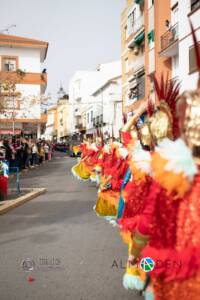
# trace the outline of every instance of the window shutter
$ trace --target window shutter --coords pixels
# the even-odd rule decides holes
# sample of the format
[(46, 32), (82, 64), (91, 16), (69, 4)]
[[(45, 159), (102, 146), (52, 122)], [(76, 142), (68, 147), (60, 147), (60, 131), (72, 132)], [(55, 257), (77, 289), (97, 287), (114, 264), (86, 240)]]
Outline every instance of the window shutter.
[[(195, 52), (194, 46), (193, 46), (189, 48), (189, 73), (192, 73), (197, 71), (197, 66)], [(199, 44), (199, 49), (200, 47), (200, 42)]]

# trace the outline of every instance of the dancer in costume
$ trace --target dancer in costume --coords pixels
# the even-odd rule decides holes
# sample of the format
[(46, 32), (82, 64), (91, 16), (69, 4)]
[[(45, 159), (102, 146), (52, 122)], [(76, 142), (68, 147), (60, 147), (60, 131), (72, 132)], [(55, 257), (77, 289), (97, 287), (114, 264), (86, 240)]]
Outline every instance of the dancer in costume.
[[(177, 113), (179, 118), (179, 122), (181, 130), (181, 136), (184, 142), (189, 148), (188, 152), (192, 155), (193, 163), (189, 164), (184, 164), (186, 155), (181, 151), (177, 154), (179, 158), (179, 169), (183, 159), (183, 167), (192, 171), (191, 165), (195, 162), (196, 164), (196, 172), (191, 172), (191, 174), (196, 173), (195, 177), (191, 176), (191, 185), (190, 190), (183, 198), (179, 205), (176, 220), (176, 241), (175, 246), (168, 254), (173, 260), (181, 263), (181, 267), (179, 269), (175, 268), (164, 270), (166, 274), (164, 285), (161, 280), (156, 282), (156, 289), (164, 292), (156, 298), (166, 300), (176, 300), (180, 299), (185, 300), (190, 299), (195, 300), (199, 299), (200, 289), (200, 260), (199, 256), (200, 252), (200, 201), (200, 146), (200, 72), (197, 90), (183, 93), (180, 98), (177, 104)], [(196, 53), (196, 58), (199, 71), (200, 71), (200, 53), (198, 45), (192, 25), (191, 26)], [(171, 165), (173, 162), (173, 156), (171, 159)], [(163, 270), (162, 269), (160, 273), (161, 275)]]
[(115, 218), (117, 213), (118, 205), (120, 194), (120, 190), (123, 180), (125, 174), (128, 168), (127, 161), (128, 152), (126, 148), (124, 148), (122, 144), (117, 142), (113, 142), (110, 147), (110, 153), (106, 160), (103, 161), (103, 173), (101, 177), (101, 181), (96, 207), (95, 209), (98, 216)]
[[(132, 135), (128, 132), (137, 122), (140, 117), (146, 110), (146, 104), (143, 104), (138, 110), (133, 117), (124, 127), (122, 132), (123, 140), (126, 142), (129, 153), (129, 157), (128, 162), (129, 166), (129, 170), (125, 176), (122, 188), (121, 193), (118, 211), (118, 223), (124, 242), (128, 244), (128, 254), (130, 254), (132, 243), (132, 233), (133, 229), (136, 225), (136, 221), (144, 206), (145, 196), (148, 192), (148, 188), (150, 180), (150, 165), (151, 155), (149, 151), (142, 149), (144, 148), (149, 150), (151, 146), (150, 137), (148, 126), (145, 121), (139, 128), (139, 134), (133, 134), (132, 130)], [(126, 289), (134, 289), (141, 290), (145, 287), (146, 275), (142, 270), (127, 264), (126, 272), (123, 279), (123, 284)]]
[(90, 172), (88, 168), (87, 167), (85, 162), (87, 158), (88, 158), (91, 153), (90, 149), (91, 140), (87, 141), (88, 140), (84, 140), (82, 144), (80, 146), (81, 154), (81, 158), (75, 166), (73, 166), (71, 170), (73, 175), (78, 179), (84, 181), (89, 179), (90, 177)]
[[(156, 265), (154, 270), (151, 272), (151, 276), (156, 300), (173, 299), (167, 281), (169, 281), (173, 271), (171, 268), (166, 268), (165, 262), (171, 260), (176, 246), (176, 224), (179, 205), (191, 188), (192, 182), (197, 171), (195, 163), (192, 157), (191, 152), (182, 139), (176, 139), (178, 135), (177, 117), (175, 113), (176, 105), (176, 99), (175, 95), (178, 95), (178, 86), (175, 82), (170, 84), (162, 77), (160, 85), (155, 78), (155, 86), (158, 97), (160, 101), (159, 111), (155, 113), (151, 119), (150, 128), (152, 139), (156, 146), (154, 153), (152, 155), (151, 165), (152, 173), (152, 181), (143, 211), (138, 220), (136, 230), (135, 228), (132, 243), (131, 256), (128, 260), (133, 262), (137, 257), (151, 257), (155, 262), (162, 261), (162, 266)], [(170, 85), (174, 85), (175, 92), (170, 95), (167, 91), (168, 98), (165, 98), (165, 92), (168, 88), (171, 89)], [(169, 137), (163, 140), (164, 134)], [(169, 138), (174, 139), (174, 141), (170, 140)]]

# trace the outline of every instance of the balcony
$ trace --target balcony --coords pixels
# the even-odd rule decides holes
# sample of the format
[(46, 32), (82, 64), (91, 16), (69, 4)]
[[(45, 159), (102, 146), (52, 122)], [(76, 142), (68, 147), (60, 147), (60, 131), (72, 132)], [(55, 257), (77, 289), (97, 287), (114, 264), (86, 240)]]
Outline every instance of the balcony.
[(105, 126), (105, 123), (103, 121), (103, 115), (100, 115), (95, 118), (93, 118), (93, 127), (97, 128)]
[(144, 55), (139, 55), (141, 56), (136, 56), (132, 64), (131, 63), (131, 67), (128, 73), (128, 80), (129, 82), (132, 81), (135, 76), (135, 72), (136, 74), (139, 70), (143, 70), (144, 69), (145, 59)]
[(77, 130), (82, 131), (86, 130), (86, 129), (82, 123), (78, 124), (76, 124), (75, 127), (75, 129), (79, 129)]
[(171, 57), (177, 54), (178, 52), (178, 42), (179, 36), (178, 23), (172, 27), (165, 33), (162, 35), (161, 40), (161, 50), (160, 55), (163, 56), (167, 57)]
[(43, 85), (41, 86), (47, 85), (47, 74), (45, 73), (35, 73), (23, 72), (19, 70), (20, 71), (13, 72), (9, 72), (1, 71), (0, 74), (0, 79), (3, 80), (8, 80), (13, 82), (17, 84), (34, 84)]
[(135, 44), (135, 38), (137, 34), (140, 34), (144, 29), (144, 15), (142, 14), (139, 18), (138, 17), (129, 29), (129, 31), (127, 41), (128, 48), (133, 48)]

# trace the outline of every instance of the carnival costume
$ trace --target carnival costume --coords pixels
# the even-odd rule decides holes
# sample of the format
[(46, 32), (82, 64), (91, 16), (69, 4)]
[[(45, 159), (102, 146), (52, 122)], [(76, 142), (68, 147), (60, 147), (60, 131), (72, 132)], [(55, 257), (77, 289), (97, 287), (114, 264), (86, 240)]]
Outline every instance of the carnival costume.
[(128, 167), (127, 162), (128, 150), (121, 146), (123, 145), (115, 141), (111, 146), (111, 151), (110, 158), (106, 157), (108, 158), (103, 162), (103, 174), (101, 178), (101, 182), (96, 206), (96, 211), (97, 215), (104, 217), (116, 217), (120, 195), (120, 190), (123, 180), (123, 179)]

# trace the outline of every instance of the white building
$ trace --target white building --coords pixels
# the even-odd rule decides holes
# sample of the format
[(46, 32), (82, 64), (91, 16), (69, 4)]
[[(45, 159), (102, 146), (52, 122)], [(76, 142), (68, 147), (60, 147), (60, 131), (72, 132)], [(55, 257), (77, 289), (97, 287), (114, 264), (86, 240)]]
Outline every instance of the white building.
[(191, 29), (188, 20), (188, 16), (189, 16), (196, 32), (197, 40), (200, 41), (200, 0), (184, 0), (178, 1), (179, 29), (179, 76), (181, 80), (182, 92), (186, 89), (195, 89), (197, 86), (198, 75), (197, 70), (194, 51), (193, 41), (191, 33)]
[(55, 140), (57, 135), (56, 129), (57, 131), (57, 106), (53, 106), (47, 110), (47, 120), (45, 134), (45, 139), (48, 140), (53, 141), (55, 137)]
[(195, 30), (197, 38), (200, 41), (200, 0), (171, 0), (171, 18), (168, 32), (164, 35), (161, 41), (167, 46), (165, 50), (161, 52), (161, 56), (171, 57), (172, 61), (172, 78), (180, 79), (181, 85), (181, 91), (184, 91), (186, 89), (195, 89), (197, 85), (197, 81), (198, 77), (194, 51), (193, 42), (189, 20), (191, 20)]
[(97, 105), (102, 108), (102, 103), (97, 103), (98, 101), (95, 99), (98, 98), (91, 95), (100, 88), (104, 86), (109, 80), (116, 77), (121, 76), (121, 62), (119, 61), (99, 65), (96, 71), (77, 71), (70, 81), (69, 88), (69, 97), (71, 105), (71, 118), (70, 122), (71, 126), (71, 133), (78, 132), (90, 134), (94, 134), (93, 125), (93, 120), (95, 117), (94, 113), (98, 110)]
[[(47, 84), (47, 77), (46, 70), (43, 70), (42, 65), (46, 58), (49, 43), (32, 39), (8, 35), (0, 34), (0, 70), (1, 98), (6, 99), (6, 111), (0, 115), (1, 122), (0, 123), (0, 134), (19, 134), (23, 133), (29, 135), (34, 135), (40, 137), (41, 133), (41, 126), (43, 122), (41, 115), (41, 104), (43, 100), (42, 96), (45, 92)], [(11, 90), (11, 83), (14, 83), (15, 89)], [(10, 84), (5, 85), (6, 80)]]
[(87, 126), (86, 124), (87, 133), (95, 133), (97, 128), (101, 129), (105, 137), (111, 137), (113, 134), (115, 138), (119, 137), (119, 130), (121, 129), (123, 117), (122, 112), (122, 95), (121, 80), (121, 76), (120, 76), (107, 80), (104, 84), (100, 86), (94, 91), (92, 95), (93, 99), (92, 104), (88, 109), (87, 114)]

